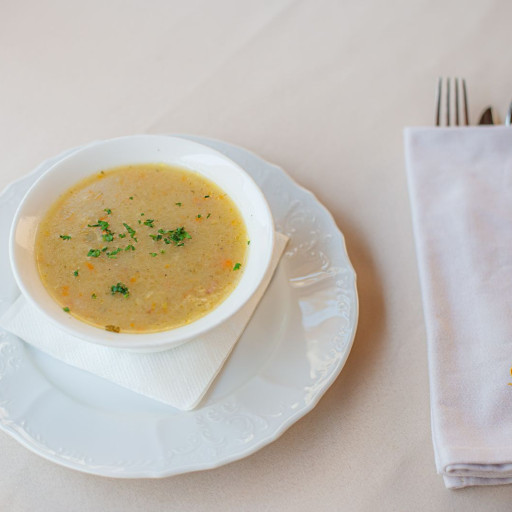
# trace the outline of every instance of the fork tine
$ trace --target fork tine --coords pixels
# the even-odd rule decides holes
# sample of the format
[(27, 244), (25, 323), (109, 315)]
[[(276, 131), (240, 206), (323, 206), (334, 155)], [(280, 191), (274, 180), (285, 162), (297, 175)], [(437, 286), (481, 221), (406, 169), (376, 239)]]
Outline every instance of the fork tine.
[(450, 126), (450, 78), (447, 78), (446, 81), (446, 126)]
[(455, 125), (459, 127), (459, 83), (458, 78), (454, 78), (455, 100)]
[[(435, 114), (435, 126), (442, 126), (441, 116), (445, 118), (445, 126), (450, 126), (452, 121), (454, 126), (464, 125), (469, 126), (469, 119), (468, 98), (466, 82), (464, 78), (457, 77), (453, 78), (447, 77), (445, 81), (443, 77), (439, 77), (437, 85), (436, 107)], [(454, 105), (453, 110), (454, 118), (452, 120), (451, 103), (453, 98)], [(443, 98), (443, 82), (445, 82), (445, 98)], [(512, 103), (511, 105), (511, 124), (512, 122)], [(444, 105), (446, 112), (443, 112), (443, 99)], [(450, 89), (454, 89), (453, 93)]]
[(438, 82), (437, 92), (436, 111), (436, 126), (440, 126), (441, 108), (441, 103), (442, 83), (442, 79), (443, 78), (439, 77)]
[(469, 124), (469, 118), (468, 107), (467, 94), (466, 83), (465, 79), (462, 79), (462, 89), (463, 97), (465, 125), (468, 126)]

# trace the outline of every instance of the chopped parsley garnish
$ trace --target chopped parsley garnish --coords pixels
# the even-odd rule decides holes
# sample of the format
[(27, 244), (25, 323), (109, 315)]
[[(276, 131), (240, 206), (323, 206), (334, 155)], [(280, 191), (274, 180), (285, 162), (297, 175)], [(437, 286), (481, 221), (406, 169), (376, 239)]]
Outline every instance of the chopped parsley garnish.
[(97, 224), (88, 224), (88, 227), (99, 227), (104, 231), (109, 229), (109, 223), (105, 221), (99, 220), (98, 219)]
[(181, 202), (178, 202), (174, 204), (178, 206), (181, 207), (182, 205), (182, 203)]
[(102, 252), (103, 252), (107, 251), (108, 247), (106, 246), (102, 248), (101, 251)]
[(114, 237), (114, 233), (109, 229), (109, 223), (105, 221), (99, 220), (98, 220), (96, 224), (88, 224), (88, 227), (98, 227), (104, 232), (102, 235), (102, 239), (107, 242), (108, 242), (112, 241)]
[(141, 217), (142, 216), (146, 215), (144, 213), (140, 213)]
[(174, 230), (165, 231), (161, 229), (159, 231), (164, 237), (164, 241), (167, 245), (173, 243), (177, 246), (184, 246), (184, 239), (190, 239), (192, 238), (189, 233), (185, 230), (183, 226)]
[(133, 196), (130, 196), (129, 199), (132, 200), (133, 200)]
[(209, 195), (205, 195), (204, 198), (209, 198), (210, 196)]
[(131, 239), (132, 237), (137, 243), (137, 238), (135, 237), (136, 231), (131, 228), (128, 224), (124, 223), (123, 224), (123, 225), (126, 229), (130, 235)]
[(149, 253), (152, 257), (156, 257), (157, 255), (157, 253), (152, 252), (154, 253)]
[(60, 238), (64, 240), (70, 240), (71, 238), (71, 236), (67, 235), (60, 235)]
[(250, 245), (251, 241), (249, 239), (247, 242), (247, 245)]
[(140, 226), (142, 223), (142, 222), (139, 218), (138, 223)]
[(109, 215), (111, 215), (112, 211), (111, 209), (107, 208), (103, 210)]
[(165, 250), (161, 250), (160, 252), (161, 254), (165, 254)]
[(129, 251), (130, 250), (135, 251), (135, 247), (131, 244), (129, 244), (125, 249), (125, 251)]
[(120, 238), (125, 238), (126, 236), (126, 234), (125, 233), (121, 233), (117, 236)]
[(154, 219), (149, 219), (145, 220), (143, 224), (149, 227), (153, 228)]
[(202, 217), (201, 214), (198, 214), (197, 217), (198, 219)]
[(239, 270), (241, 267), (241, 263), (236, 263), (233, 268), (234, 271)]
[(160, 234), (154, 235), (156, 234), (149, 234), (149, 238), (150, 236), (153, 240), (158, 241), (162, 239), (163, 237), (163, 235), (159, 233)]
[(95, 293), (94, 292), (91, 296), (92, 299), (96, 299), (97, 297)]
[(211, 213), (208, 213), (206, 218), (208, 219), (211, 215)]
[(66, 306), (67, 307), (64, 307), (62, 308), (64, 312), (70, 313), (68, 312), (70, 312), (70, 308)]
[(106, 331), (118, 333), (120, 332), (120, 328), (119, 326), (111, 325), (106, 325), (105, 328)]
[(78, 269), (74, 271), (73, 274), (76, 278), (79, 274), (79, 269)]
[(119, 293), (126, 297), (130, 296), (129, 295), (129, 290), (123, 283), (119, 282), (115, 285), (111, 285), (111, 294), (114, 295), (117, 293)]
[(90, 249), (87, 255), (89, 257), (94, 257), (96, 258), (100, 256), (100, 252), (102, 252), (98, 249)]
[(109, 252), (106, 253), (107, 257), (115, 259), (117, 254), (123, 250), (120, 248), (118, 248), (113, 251)]

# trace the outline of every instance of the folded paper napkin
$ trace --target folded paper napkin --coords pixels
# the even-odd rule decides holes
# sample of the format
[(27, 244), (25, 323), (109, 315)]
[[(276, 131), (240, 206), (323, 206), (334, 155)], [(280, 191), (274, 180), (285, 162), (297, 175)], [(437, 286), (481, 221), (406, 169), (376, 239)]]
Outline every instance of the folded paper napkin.
[(456, 488), (474, 485), (492, 485), (512, 482), (512, 351), (512, 128), (504, 127), (460, 128), (410, 128), (405, 131), (406, 158), (415, 237), (427, 333), (431, 405), (432, 432), (437, 470), (443, 475), (447, 487)]
[(246, 305), (229, 320), (198, 338), (167, 351), (144, 354), (121, 349), (114, 349), (91, 344), (64, 333), (47, 320), (36, 308), (20, 297), (0, 319), (0, 327), (16, 335), (33, 346), (66, 363), (95, 374), (133, 391), (160, 401), (182, 410), (190, 410), (197, 406), (216, 377), (243, 332), (266, 289), (273, 275), (288, 240), (286, 236), (276, 233), (274, 252), (269, 269), (258, 290)]

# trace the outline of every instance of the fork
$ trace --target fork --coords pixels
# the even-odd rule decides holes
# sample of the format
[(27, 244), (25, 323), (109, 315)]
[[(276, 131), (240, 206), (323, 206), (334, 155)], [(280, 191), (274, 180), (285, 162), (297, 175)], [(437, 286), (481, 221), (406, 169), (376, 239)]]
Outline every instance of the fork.
[[(466, 83), (465, 79), (461, 79), (460, 85), (458, 77), (453, 79), (455, 114), (454, 125), (459, 126), (460, 124), (469, 125), (469, 120)], [(446, 98), (445, 103), (446, 107), (445, 116), (445, 126), (451, 126), (451, 96), (450, 85), (452, 80), (450, 78), (446, 78), (446, 90), (445, 94)], [(443, 79), (440, 77), (438, 81), (436, 107), (436, 126), (441, 126), (441, 120)], [(463, 108), (464, 121), (462, 124), (459, 113), (461, 108)], [(460, 95), (463, 98), (460, 100)]]

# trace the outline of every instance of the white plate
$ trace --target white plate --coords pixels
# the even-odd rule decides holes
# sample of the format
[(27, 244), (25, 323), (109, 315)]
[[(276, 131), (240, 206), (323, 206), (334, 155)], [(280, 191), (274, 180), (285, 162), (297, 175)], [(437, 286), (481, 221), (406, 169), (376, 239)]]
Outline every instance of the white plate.
[[(185, 137), (214, 148), (231, 158), (251, 174), (263, 191), (272, 209), (277, 230), (290, 236), (288, 247), (271, 284), (231, 357), (201, 406), (193, 411), (182, 412), (128, 391), (97, 377), (62, 363), (30, 347), (14, 336), (0, 331), (0, 427), (32, 451), (61, 465), (93, 474), (125, 478), (159, 477), (215, 467), (245, 457), (274, 440), (296, 421), (312, 409), (340, 372), (349, 354), (357, 326), (358, 308), (355, 274), (347, 255), (343, 237), (330, 214), (311, 193), (300, 187), (279, 168), (242, 149), (217, 141), (195, 137)], [(42, 164), (30, 175), (12, 184), (0, 197), (0, 314), (4, 312), (19, 294), (10, 270), (8, 256), (8, 239), (10, 223), (17, 206), (27, 189), (47, 167), (74, 149)]]

